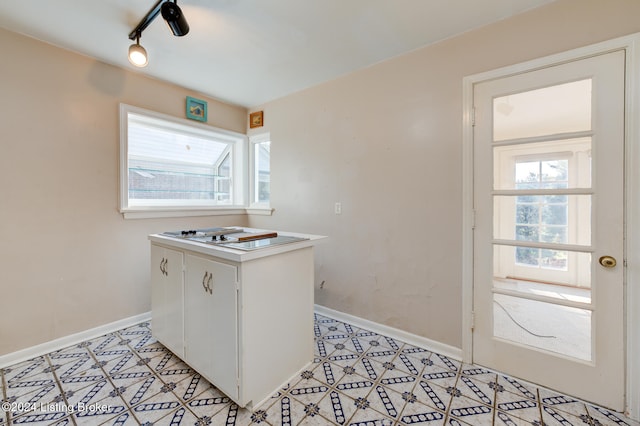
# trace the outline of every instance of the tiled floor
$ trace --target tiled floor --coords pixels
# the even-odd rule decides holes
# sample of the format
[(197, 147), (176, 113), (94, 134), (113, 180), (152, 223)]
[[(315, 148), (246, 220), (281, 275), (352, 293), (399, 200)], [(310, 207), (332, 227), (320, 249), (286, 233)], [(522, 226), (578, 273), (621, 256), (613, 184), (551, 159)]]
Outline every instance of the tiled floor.
[(28, 423), (34, 425), (251, 425), (410, 425), (491, 425), (639, 425), (618, 414), (469, 365), (465, 365), (441, 355), (316, 314), (315, 329), (316, 344), (316, 361), (284, 389), (252, 412), (238, 407), (155, 340), (150, 333), (149, 324), (145, 323), (0, 370), (3, 401), (0, 426)]

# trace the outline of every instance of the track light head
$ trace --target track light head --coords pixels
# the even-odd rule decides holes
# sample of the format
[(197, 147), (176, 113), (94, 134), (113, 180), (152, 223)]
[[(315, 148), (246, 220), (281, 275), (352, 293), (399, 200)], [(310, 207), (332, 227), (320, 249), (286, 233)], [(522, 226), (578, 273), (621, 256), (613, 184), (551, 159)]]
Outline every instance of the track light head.
[(148, 58), (146, 50), (142, 47), (139, 43), (140, 36), (138, 35), (136, 39), (136, 43), (131, 45), (129, 48), (128, 58), (131, 64), (138, 67), (145, 67), (148, 62)]
[(129, 61), (134, 65), (138, 67), (143, 67), (147, 65), (148, 59), (146, 50), (140, 45), (139, 41), (142, 33), (155, 18), (161, 13), (172, 32), (175, 36), (185, 36), (189, 31), (189, 26), (181, 10), (177, 4), (177, 0), (158, 0), (155, 4), (149, 11), (136, 27), (128, 36), (130, 40), (136, 40), (136, 43), (129, 47)]
[(189, 26), (179, 6), (174, 2), (168, 1), (163, 3), (161, 7), (161, 12), (162, 16), (166, 21), (173, 34), (176, 36), (182, 36), (186, 35), (189, 31)]

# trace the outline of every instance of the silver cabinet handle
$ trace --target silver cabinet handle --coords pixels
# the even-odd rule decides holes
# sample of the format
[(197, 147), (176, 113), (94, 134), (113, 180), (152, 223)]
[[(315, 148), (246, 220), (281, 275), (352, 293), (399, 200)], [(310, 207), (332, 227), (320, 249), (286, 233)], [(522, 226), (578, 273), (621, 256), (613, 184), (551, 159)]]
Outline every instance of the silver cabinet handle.
[(160, 269), (163, 275), (167, 275), (166, 269), (166, 265), (167, 259), (166, 259), (163, 257), (160, 263)]
[(209, 294), (212, 294), (212, 284), (213, 274), (211, 273), (207, 282), (207, 287)]
[(202, 285), (205, 291), (209, 293), (210, 294), (212, 294), (212, 284), (213, 274), (206, 271), (202, 281)]
[(206, 282), (208, 278), (209, 273), (207, 272), (209, 271), (205, 271), (205, 273), (203, 277), (202, 283), (203, 289), (204, 287), (205, 292), (207, 292), (207, 286)]

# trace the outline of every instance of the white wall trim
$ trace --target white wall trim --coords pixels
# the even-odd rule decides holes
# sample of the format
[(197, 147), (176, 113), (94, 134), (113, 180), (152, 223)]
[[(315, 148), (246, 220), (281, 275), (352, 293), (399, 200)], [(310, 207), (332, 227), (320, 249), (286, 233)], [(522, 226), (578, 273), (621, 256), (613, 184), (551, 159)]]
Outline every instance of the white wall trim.
[(321, 315), (325, 316), (354, 325), (361, 328), (372, 331), (379, 334), (390, 337), (409, 344), (458, 360), (462, 360), (462, 351), (458, 348), (414, 334), (392, 327), (388, 326), (335, 310), (315, 304), (315, 312)]
[(640, 112), (640, 80), (638, 76), (640, 72), (640, 33), (628, 38), (627, 44), (626, 103), (626, 153), (626, 163), (625, 167), (626, 189), (625, 195), (626, 205), (626, 278), (625, 283), (627, 355), (626, 364), (626, 405), (627, 415), (635, 420), (640, 421), (640, 121), (637, 117)]
[(63, 337), (18, 351), (0, 356), (0, 368), (4, 368), (17, 363), (24, 361), (86, 341), (122, 329), (147, 321), (151, 321), (151, 311), (141, 314), (106, 324), (84, 331)]
[(146, 208), (121, 210), (124, 219), (140, 219), (161, 218), (184, 217), (209, 216), (216, 216), (223, 215), (227, 216), (236, 215), (244, 215), (248, 214), (247, 209), (243, 207), (226, 208), (199, 209), (168, 209), (164, 210), (160, 209), (144, 209)]
[(638, 76), (640, 72), (640, 33), (637, 33), (562, 53), (466, 77), (463, 80), (463, 164), (463, 286), (462, 290), (463, 304), (462, 354), (465, 362), (472, 362), (473, 338), (472, 340), (473, 300), (473, 129), (472, 123), (473, 111), (473, 91), (474, 85), (487, 80), (518, 74), (616, 50), (623, 49), (627, 52), (625, 121), (626, 125), (625, 156), (625, 215), (626, 219), (625, 246), (627, 268), (625, 281), (626, 359), (626, 415), (636, 420), (640, 420), (640, 163), (640, 121), (637, 117), (640, 109), (640, 80)]
[(237, 207), (232, 208), (195, 209), (186, 210), (182, 209), (152, 210), (134, 210), (120, 211), (125, 219), (140, 219), (159, 218), (182, 217), (205, 216), (216, 216), (223, 215), (227, 216), (234, 215), (260, 215), (271, 216), (275, 209), (271, 208)]
[(466, 76), (463, 80), (463, 161), (462, 214), (463, 223), (462, 238), (462, 339), (462, 357), (464, 362), (472, 363), (473, 333), (473, 276), (474, 272), (473, 265), (473, 244), (475, 215), (473, 193), (473, 127), (475, 119), (473, 104), (473, 80)]

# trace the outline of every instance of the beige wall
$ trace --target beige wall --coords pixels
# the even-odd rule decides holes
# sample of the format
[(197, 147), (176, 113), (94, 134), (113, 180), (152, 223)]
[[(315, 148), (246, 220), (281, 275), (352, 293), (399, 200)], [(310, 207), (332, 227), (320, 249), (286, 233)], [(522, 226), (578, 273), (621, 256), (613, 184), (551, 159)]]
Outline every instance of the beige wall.
[(0, 29), (0, 79), (0, 351), (1, 355), (104, 324), (149, 311), (150, 305), (148, 234), (166, 230), (215, 225), (245, 224), (246, 216), (149, 220), (124, 220), (118, 209), (118, 170), (119, 140), (118, 104), (122, 102), (184, 118), (184, 98), (189, 95), (208, 100), (209, 124), (245, 134), (247, 116), (244, 108), (224, 104), (177, 87), (93, 60)]
[[(331, 238), (317, 249), (316, 303), (459, 347), (461, 343), (462, 80), (464, 76), (640, 31), (640, 3), (636, 0), (560, 0), (551, 5), (411, 53), (265, 105), (265, 130), (272, 131), (272, 204), (276, 211), (272, 217), (252, 216), (251, 226), (324, 234)], [(209, 100), (209, 124), (244, 133), (247, 111), (132, 72), (107, 65), (0, 29), (0, 88), (0, 195), (0, 355), (150, 310), (147, 234), (170, 229), (216, 225), (245, 224), (244, 216), (231, 217), (124, 220), (118, 212), (118, 103), (123, 102), (184, 118), (184, 96), (191, 95)], [(332, 213), (335, 201), (343, 202), (342, 216)]]
[[(264, 110), (265, 127), (259, 131), (270, 131), (272, 139), (272, 217), (252, 217), (250, 222), (252, 226), (324, 234), (331, 238), (317, 249), (316, 303), (407, 331), (457, 347), (461, 347), (462, 152), (462, 78), (466, 76), (640, 31), (640, 2), (636, 0), (561, 0), (550, 5), (379, 64), (330, 82), (255, 108)], [(342, 202), (342, 215), (334, 215), (334, 202)]]

